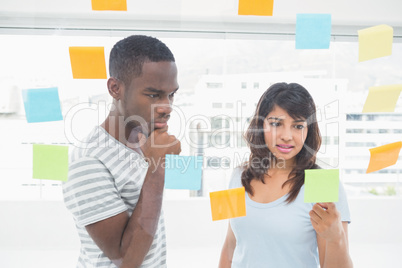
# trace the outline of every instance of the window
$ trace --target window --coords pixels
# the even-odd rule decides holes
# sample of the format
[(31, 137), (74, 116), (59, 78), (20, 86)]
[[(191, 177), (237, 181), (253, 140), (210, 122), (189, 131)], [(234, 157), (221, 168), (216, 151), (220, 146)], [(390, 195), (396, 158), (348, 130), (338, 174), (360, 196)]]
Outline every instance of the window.
[(339, 145), (339, 136), (334, 136), (334, 145)]
[(325, 136), (323, 136), (322, 139), (322, 144), (325, 145), (329, 145), (330, 143), (331, 137)]
[(231, 109), (235, 106), (234, 105), (233, 103), (226, 103), (225, 106), (225, 108), (230, 109)]
[(209, 82), (211, 83), (207, 83), (207, 88), (221, 88), (223, 87), (223, 83), (215, 83)]
[(345, 120), (350, 121), (361, 121), (362, 119), (362, 115), (360, 114), (347, 114), (347, 119)]
[(375, 147), (376, 145), (376, 143), (374, 142), (346, 142), (346, 147)]
[(362, 129), (346, 129), (346, 133), (362, 133), (365, 131)]
[[(344, 171), (343, 179), (349, 186), (359, 188), (368, 176), (360, 172), (367, 167), (367, 159), (360, 158), (368, 148), (399, 140), (402, 128), (398, 122), (402, 121), (402, 101), (398, 101), (395, 112), (387, 114), (364, 114), (360, 112), (368, 88), (373, 84), (400, 84), (400, 63), (395, 56), (383, 61), (384, 68), (378, 69), (371, 63), (366, 63), (373, 68), (364, 68), (356, 62), (356, 41), (332, 42), (330, 50), (314, 51), (295, 50), (293, 40), (261, 39), (257, 36), (244, 39), (195, 38), (183, 36), (173, 38), (162, 36), (162, 40), (169, 46), (175, 55), (179, 71), (180, 90), (175, 97), (175, 108), (178, 112), (172, 115), (169, 130), (186, 133), (194, 117), (200, 119), (205, 137), (204, 155), (234, 159), (236, 154), (241, 154), (241, 160), (247, 151), (246, 143), (242, 138), (261, 94), (272, 84), (283, 79), (284, 74), (289, 81), (299, 82), (309, 90), (317, 105), (320, 116), (320, 129), (324, 138), (318, 157), (329, 166)], [(0, 35), (2, 46), (0, 57), (9, 64), (1, 66), (0, 78), (2, 83), (0, 110), (0, 124), (10, 132), (3, 133), (2, 146), (13, 154), (1, 155), (0, 168), (7, 180), (8, 187), (1, 187), (0, 198), (61, 199), (60, 183), (56, 181), (39, 181), (31, 179), (31, 147), (33, 143), (72, 144), (85, 136), (93, 126), (101, 123), (106, 115), (110, 98), (106, 89), (105, 80), (72, 80), (67, 46), (71, 44), (105, 46), (106, 62), (112, 45), (123, 36), (27, 35)], [(45, 124), (27, 124), (24, 115), (24, 110), (20, 95), (23, 88), (58, 86), (63, 116), (71, 121)], [(195, 136), (182, 134), (182, 155), (198, 153)], [(402, 43), (394, 43), (393, 54), (402, 55)], [(211, 136), (218, 129), (230, 132), (233, 138), (229, 138), (224, 132)], [(352, 175), (354, 169), (361, 175), (359, 184)], [(7, 101), (12, 94), (18, 94), (17, 103)], [(189, 56), (188, 47), (197, 47), (197, 52)], [(222, 169), (227, 179), (231, 172), (231, 167)], [(344, 162), (345, 154), (349, 157), (355, 156), (357, 160)], [(393, 173), (383, 173), (392, 180), (397, 176)], [(236, 48), (248, 47), (244, 53), (238, 53)], [(327, 107), (341, 107), (326, 114)], [(24, 64), (14, 59), (23, 58)], [(340, 102), (338, 106), (332, 105), (336, 100)], [(179, 121), (180, 115), (188, 121)], [(66, 137), (66, 128), (72, 135)], [(362, 81), (361, 76), (371, 78)], [(222, 50), (227, 54), (222, 59)], [(275, 51), (276, 58), (269, 52)], [(307, 54), (310, 60), (304, 60)], [(69, 118), (72, 112), (77, 114)], [(240, 59), (243, 64), (236, 64)], [(337, 125), (338, 129), (331, 128)]]
[(224, 126), (222, 124), (223, 120), (219, 117), (214, 117), (212, 118), (211, 119), (211, 126), (212, 130), (220, 129)]
[(212, 103), (212, 108), (217, 109), (223, 108), (222, 107), (222, 103)]
[(238, 133), (237, 136), (237, 148), (246, 147), (247, 147), (247, 144), (245, 139), (244, 138), (242, 133)]

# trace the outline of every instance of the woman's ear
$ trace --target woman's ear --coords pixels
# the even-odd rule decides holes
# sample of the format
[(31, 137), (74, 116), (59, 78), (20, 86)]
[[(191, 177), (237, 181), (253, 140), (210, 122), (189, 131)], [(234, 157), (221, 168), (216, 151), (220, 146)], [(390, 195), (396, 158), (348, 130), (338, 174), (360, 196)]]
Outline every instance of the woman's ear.
[(109, 93), (115, 100), (120, 100), (120, 99), (122, 96), (124, 90), (123, 87), (124, 87), (123, 83), (119, 80), (113, 77), (110, 77), (107, 82), (107, 85)]

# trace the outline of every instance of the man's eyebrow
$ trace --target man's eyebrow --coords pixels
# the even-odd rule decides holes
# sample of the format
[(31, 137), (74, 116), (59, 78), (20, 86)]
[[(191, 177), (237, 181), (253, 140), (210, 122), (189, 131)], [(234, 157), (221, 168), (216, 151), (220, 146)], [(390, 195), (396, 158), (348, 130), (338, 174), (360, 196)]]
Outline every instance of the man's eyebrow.
[[(150, 87), (146, 88), (145, 87), (145, 91), (158, 94), (164, 94), (167, 93), (163, 90), (157, 89)], [(179, 88), (177, 88), (171, 93), (169, 94), (175, 93), (177, 92)]]
[(162, 90), (157, 89), (151, 87), (145, 88), (145, 92), (146, 91), (154, 93), (156, 93), (161, 94), (166, 93)]

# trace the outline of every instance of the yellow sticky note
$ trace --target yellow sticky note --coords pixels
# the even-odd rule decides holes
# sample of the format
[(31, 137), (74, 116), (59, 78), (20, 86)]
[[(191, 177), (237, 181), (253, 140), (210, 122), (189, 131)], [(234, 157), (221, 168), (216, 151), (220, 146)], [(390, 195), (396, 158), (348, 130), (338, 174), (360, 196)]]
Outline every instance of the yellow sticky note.
[(245, 193), (245, 187), (239, 187), (241, 188), (236, 188), (222, 191), (210, 192), (210, 197), (212, 216), (213, 221), (232, 218), (246, 216)]
[(248, 15), (267, 16), (272, 16), (273, 14), (273, 6), (274, 0), (239, 0), (238, 11), (238, 15)]
[(374, 87), (369, 87), (369, 93), (367, 97), (366, 101), (363, 107), (363, 113), (376, 112), (394, 112), (397, 101), (402, 90), (402, 84), (398, 84), (394, 85), (390, 85)]
[(68, 146), (45, 145), (37, 144), (33, 144), (33, 179), (43, 179), (54, 180), (67, 181), (68, 173)]
[(367, 169), (366, 173), (377, 171), (395, 164), (397, 162), (398, 158), (402, 145), (402, 141), (392, 143), (385, 145), (369, 149), (371, 155), (369, 165)]
[(392, 54), (393, 30), (392, 26), (384, 25), (376, 26), (364, 29), (358, 31), (359, 49), (359, 62), (365, 61), (381, 57), (388, 56)]
[(104, 11), (108, 10), (109, 11), (127, 11), (127, 4), (126, 0), (92, 0), (92, 10), (99, 11)]
[(72, 71), (74, 79), (107, 79), (105, 58), (104, 51), (104, 47), (69, 47), (70, 58)]

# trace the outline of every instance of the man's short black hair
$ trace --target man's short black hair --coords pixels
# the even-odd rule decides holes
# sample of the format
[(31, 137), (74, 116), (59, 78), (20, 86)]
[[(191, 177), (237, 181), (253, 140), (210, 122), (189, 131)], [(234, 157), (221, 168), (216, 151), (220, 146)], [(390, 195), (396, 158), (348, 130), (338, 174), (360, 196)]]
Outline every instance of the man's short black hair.
[(117, 42), (113, 47), (110, 53), (109, 66), (109, 72), (111, 77), (114, 77), (122, 81), (127, 87), (131, 82), (132, 78), (136, 77), (141, 75), (143, 63), (147, 61), (154, 62), (159, 62), (164, 61), (175, 62), (175, 58), (169, 48), (162, 42), (156, 38), (142, 35), (132, 35)]

